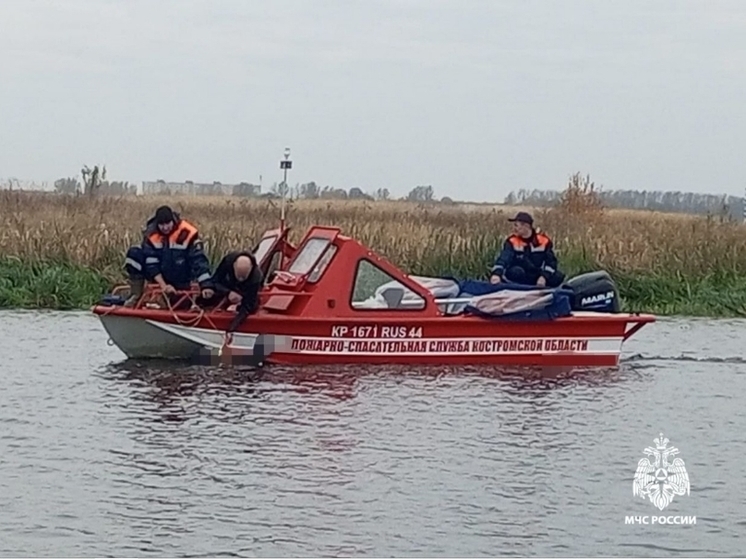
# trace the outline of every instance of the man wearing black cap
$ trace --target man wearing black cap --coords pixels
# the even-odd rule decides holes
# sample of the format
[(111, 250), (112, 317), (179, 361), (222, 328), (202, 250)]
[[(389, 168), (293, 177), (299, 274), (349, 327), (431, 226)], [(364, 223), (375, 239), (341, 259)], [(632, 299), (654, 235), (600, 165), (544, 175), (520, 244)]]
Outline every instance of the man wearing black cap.
[(131, 246), (126, 253), (125, 262), (125, 270), (128, 276), (128, 281), (130, 288), (130, 296), (125, 303), (125, 307), (130, 307), (136, 304), (143, 292), (145, 281), (145, 257), (143, 251), (143, 246), (147, 237), (159, 230), (162, 234), (168, 234), (173, 227), (175, 220), (179, 218), (178, 213), (174, 212), (167, 206), (162, 206), (156, 211), (155, 215), (148, 220), (145, 227), (142, 232), (143, 237), (140, 246)]
[(202, 289), (202, 296), (209, 299), (213, 294), (209, 261), (204, 252), (197, 228), (182, 218), (168, 206), (161, 206), (147, 223), (141, 247), (131, 247), (128, 251), (125, 262), (125, 267), (128, 273), (131, 287), (131, 297), (124, 305), (133, 306), (142, 293), (145, 279), (158, 283), (165, 293), (170, 295), (179, 290), (189, 290), (192, 281), (197, 281)]
[(504, 243), (502, 250), (497, 257), (491, 271), (490, 282), (494, 284), (504, 281), (526, 285), (536, 285), (540, 287), (558, 287), (564, 281), (565, 275), (558, 270), (556, 257), (551, 239), (546, 235), (534, 229), (532, 216), (526, 212), (518, 212), (515, 217), (509, 220), (513, 225), (513, 233)]

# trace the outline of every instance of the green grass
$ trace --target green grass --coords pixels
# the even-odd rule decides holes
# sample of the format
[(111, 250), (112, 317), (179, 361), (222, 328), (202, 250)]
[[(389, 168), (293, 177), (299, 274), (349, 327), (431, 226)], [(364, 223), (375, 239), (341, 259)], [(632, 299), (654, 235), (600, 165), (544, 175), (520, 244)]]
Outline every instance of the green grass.
[[(703, 277), (685, 276), (678, 273), (633, 273), (622, 270), (609, 269), (620, 291), (623, 311), (648, 312), (658, 315), (681, 315), (709, 317), (741, 316), (739, 309), (746, 315), (746, 279), (733, 272), (714, 272)], [(58, 261), (24, 262), (14, 257), (0, 258), (0, 308), (50, 309), (63, 310), (89, 308), (117, 283), (124, 281), (124, 275), (117, 275), (110, 266), (100, 272), (86, 267)], [(463, 278), (486, 278), (486, 271), (494, 256), (494, 247), (485, 247), (483, 254), (457, 260), (451, 254), (446, 258), (434, 254), (426, 260), (409, 263), (408, 271), (414, 275), (451, 275)], [(599, 269), (585, 254), (577, 253), (560, 255), (563, 270), (569, 276)], [(362, 293), (358, 293), (358, 297), (367, 296), (381, 281), (376, 281)]]
[(0, 308), (52, 309), (65, 310), (86, 308), (95, 303), (109, 287), (109, 283), (101, 274), (89, 269), (64, 263), (48, 262), (27, 263), (14, 258), (0, 258)]

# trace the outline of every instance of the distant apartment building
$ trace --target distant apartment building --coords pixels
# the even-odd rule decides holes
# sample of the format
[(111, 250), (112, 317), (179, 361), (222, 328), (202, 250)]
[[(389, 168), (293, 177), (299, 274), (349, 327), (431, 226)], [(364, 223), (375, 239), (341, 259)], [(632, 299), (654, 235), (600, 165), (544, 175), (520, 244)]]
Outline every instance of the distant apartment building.
[(204, 195), (242, 196), (249, 197), (261, 195), (261, 185), (257, 185), (244, 182), (236, 184), (223, 184), (219, 182), (207, 183), (196, 183), (192, 181), (178, 182), (167, 182), (163, 180), (155, 181), (142, 181), (142, 193), (145, 195), (152, 194), (179, 195), (197, 196)]

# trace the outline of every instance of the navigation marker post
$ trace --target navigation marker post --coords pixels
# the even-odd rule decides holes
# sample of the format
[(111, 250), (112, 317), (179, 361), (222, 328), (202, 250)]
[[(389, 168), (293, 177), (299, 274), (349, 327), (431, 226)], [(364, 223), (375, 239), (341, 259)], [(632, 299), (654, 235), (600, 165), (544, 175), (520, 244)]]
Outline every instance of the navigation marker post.
[(290, 148), (286, 146), (284, 154), (285, 159), (280, 162), (280, 168), (283, 169), (283, 186), (281, 208), (281, 230), (284, 231), (285, 213), (285, 201), (288, 188), (287, 183), (287, 175), (288, 169), (292, 169), (292, 162), (289, 158), (290, 154)]
[[(287, 183), (287, 170), (292, 168), (292, 161), (289, 159), (290, 155), (290, 148), (286, 147), (284, 151), (284, 160), (281, 160), (280, 167), (283, 171), (283, 184), (281, 206), (281, 214), (280, 233), (281, 237), (285, 230), (285, 202), (288, 188)], [(283, 263), (283, 253), (280, 251), (280, 256), (279, 269), (282, 269)]]

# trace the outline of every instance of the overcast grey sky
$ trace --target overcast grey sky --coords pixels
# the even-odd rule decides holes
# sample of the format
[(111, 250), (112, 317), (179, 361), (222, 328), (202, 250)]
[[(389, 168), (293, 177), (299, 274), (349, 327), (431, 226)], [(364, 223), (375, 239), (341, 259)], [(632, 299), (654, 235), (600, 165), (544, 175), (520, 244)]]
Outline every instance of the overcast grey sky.
[(78, 174), (83, 164), (106, 163), (110, 179), (222, 181), (281, 181), (279, 162), (286, 144), (292, 149), (291, 183), (312, 181), (337, 187), (386, 188), (400, 196), (418, 184), (432, 184), (437, 195), (476, 200), (501, 200), (513, 188), (561, 189), (572, 172), (588, 173), (607, 189), (676, 190), (742, 195), (746, 182), (746, 1), (352, 0), (0, 0), (0, 176), (42, 181)]

